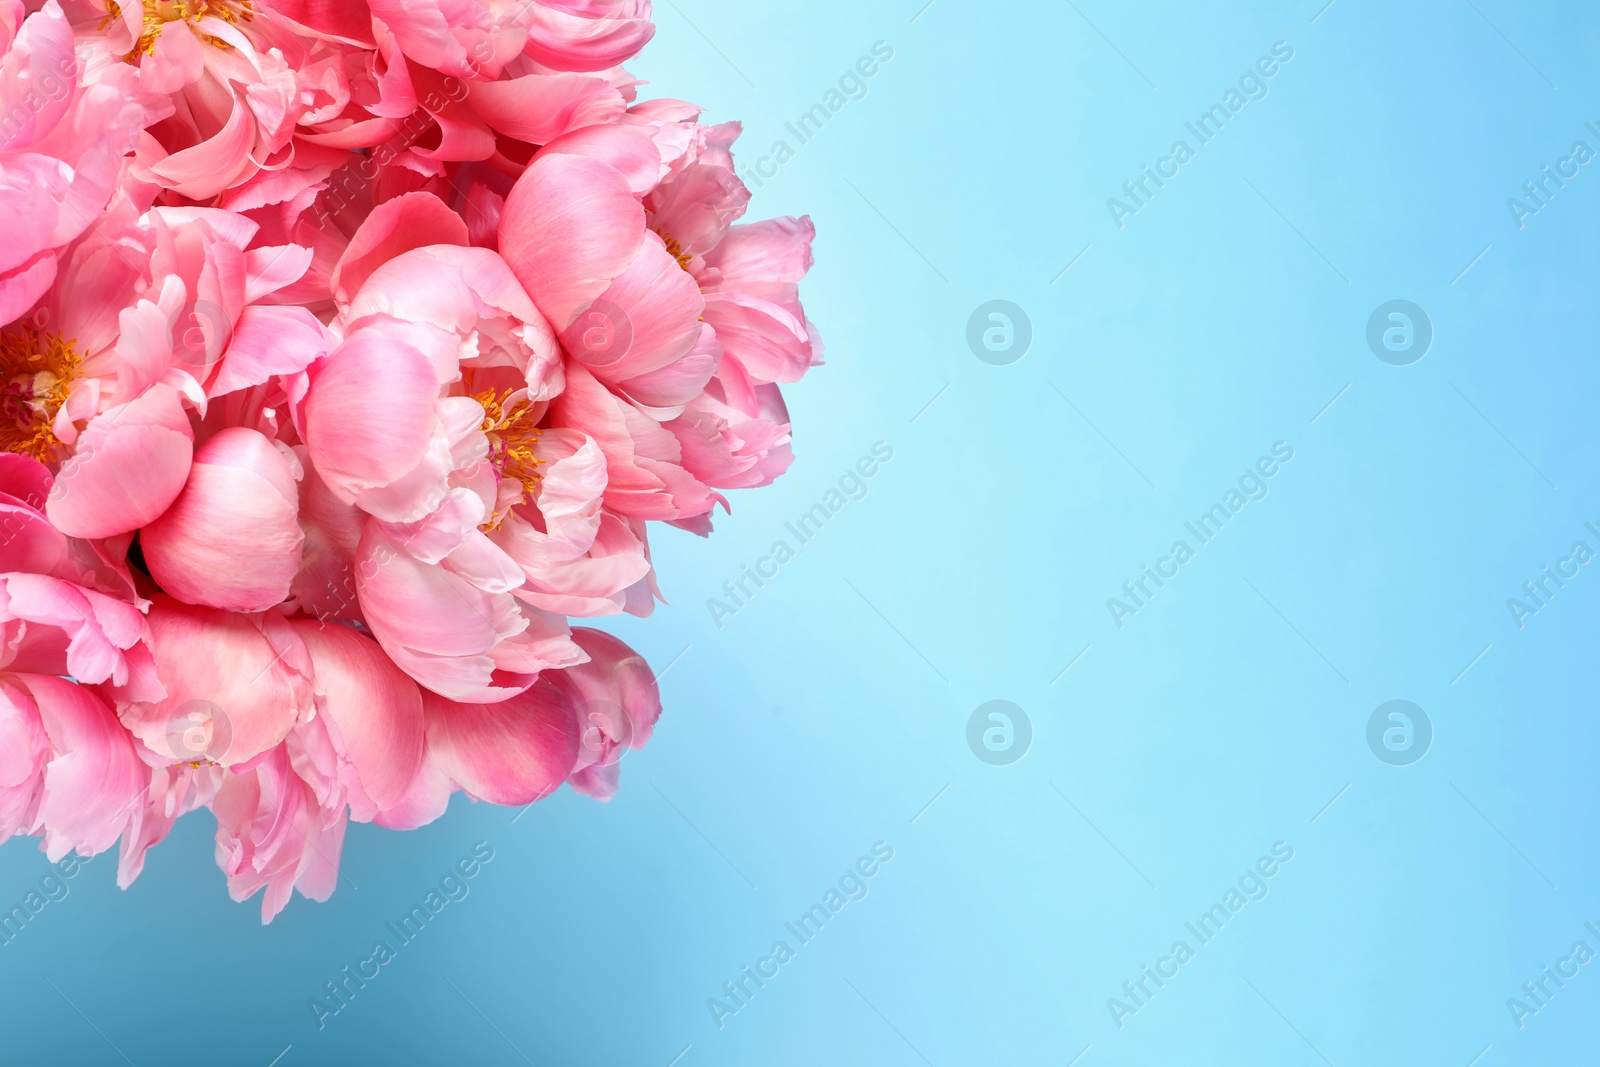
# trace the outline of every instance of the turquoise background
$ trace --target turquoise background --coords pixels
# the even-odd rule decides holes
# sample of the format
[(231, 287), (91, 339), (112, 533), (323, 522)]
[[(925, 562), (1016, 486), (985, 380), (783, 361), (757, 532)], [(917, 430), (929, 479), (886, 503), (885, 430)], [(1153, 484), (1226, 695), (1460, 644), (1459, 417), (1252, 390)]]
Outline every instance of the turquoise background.
[[(1493, 0), (1180, 3), (664, 0), (657, 39), (634, 66), (653, 92), (703, 102), (711, 120), (743, 118), (746, 171), (784, 138), (793, 152), (756, 190), (754, 216), (810, 212), (820, 231), (805, 299), (828, 344), (828, 362), (789, 393), (799, 459), (776, 487), (739, 495), (709, 542), (666, 529), (653, 542), (668, 607), (614, 627), (662, 669), (666, 712), (652, 745), (626, 759), (621, 794), (607, 807), (565, 791), (523, 814), (464, 801), (414, 834), (351, 827), (340, 890), (326, 906), (297, 899), (271, 927), (226, 897), (206, 814), (187, 818), (125, 894), (102, 856), (0, 953), (1, 1064), (440, 1063), (599, 1065), (1029, 1064), (1552, 1065), (1595, 1062), (1600, 964), (1585, 966), (1519, 1028), (1506, 1002), (1600, 928), (1596, 696), (1600, 566), (1587, 565), (1519, 628), (1506, 602), (1600, 525), (1595, 405), (1600, 163), (1588, 164), (1519, 228), (1506, 202), (1600, 124), (1600, 8)], [(469, 888), (320, 1030), (308, 1005), (480, 840), (495, 851)], [(1294, 57), (1120, 229), (1105, 202), (1142, 173), (1279, 40)], [(738, 612), (717, 626), (707, 605), (880, 440), (894, 455)], [(1435, 334), (1421, 361), (1391, 366), (1367, 347), (1368, 316), (1396, 298), (1423, 307)], [(1368, 748), (1368, 716), (1395, 698), (1423, 708), (1434, 735), (1421, 761), (1391, 766)], [(1011, 300), (1031, 321), (1032, 347), (1009, 366), (980, 361), (965, 339), (974, 308)], [(968, 748), (968, 717), (991, 699), (1015, 702), (1032, 725), (1025, 758), (996, 767)], [(1203, 547), (1184, 530), (1280, 440), (1294, 457)], [(807, 945), (784, 931), (881, 840), (894, 855)], [(1185, 930), (1279, 841), (1294, 854), (1207, 945)], [(786, 129), (880, 40), (894, 55), (803, 145)], [(1119, 629), (1105, 603), (1183, 537), (1196, 554)], [(720, 1028), (707, 1002), (784, 939), (795, 955)], [(1195, 955), (1118, 1026), (1109, 1001), (1182, 938)], [(48, 869), (28, 841), (0, 849), (0, 905), (19, 901)]]

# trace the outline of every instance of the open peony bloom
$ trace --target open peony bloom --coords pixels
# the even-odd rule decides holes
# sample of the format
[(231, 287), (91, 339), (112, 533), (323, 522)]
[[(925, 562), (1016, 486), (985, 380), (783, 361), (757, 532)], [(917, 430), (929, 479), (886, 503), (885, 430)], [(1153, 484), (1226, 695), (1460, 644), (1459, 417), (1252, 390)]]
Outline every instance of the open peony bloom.
[(263, 918), (268, 921), (285, 906), (294, 888), (314, 900), (325, 900), (334, 890), (347, 820), (368, 821), (403, 804), (421, 770), (424, 741), (423, 702), (416, 685), (394, 667), (372, 641), (346, 629), (302, 621), (293, 628), (311, 663), (316, 717), (292, 729), (280, 746), (223, 775), (212, 808), (218, 815), (217, 855), (235, 899), (243, 900), (264, 886)]
[(583, 431), (603, 443), (608, 465), (607, 504), (621, 514), (708, 529), (704, 518), (722, 497), (714, 490), (767, 484), (790, 460), (787, 413), (774, 383), (797, 380), (820, 356), (820, 345), (799, 306), (796, 284), (810, 267), (813, 229), (805, 218), (735, 226), (750, 195), (734, 173), (729, 149), (738, 126), (698, 127), (692, 108), (665, 103), (633, 108), (626, 124), (581, 130), (546, 145), (508, 195), (499, 230), (502, 253), (559, 333), (571, 360), (568, 388), (553, 406), (552, 424)]
[(815, 231), (805, 217), (742, 223), (751, 196), (732, 166), (737, 125), (702, 126), (689, 103), (637, 100), (641, 83), (622, 67), (653, 37), (650, 0), (0, 0), (0, 839), (35, 835), (51, 858), (119, 849), (117, 884), (130, 885), (181, 817), (204, 808), (216, 817), (215, 858), (236, 901), (260, 894), (263, 922), (300, 895), (323, 901), (334, 891), (350, 822), (410, 830), (442, 816), (457, 791), (475, 802), (526, 806), (565, 786), (602, 801), (619, 792), (622, 757), (651, 739), (663, 707), (655, 675), (640, 653), (582, 620), (651, 613), (660, 595), (648, 537), (652, 520), (706, 534), (728, 491), (767, 485), (792, 462), (790, 417), (781, 391), (820, 361), (821, 347), (798, 299)]
[(60, 466), (46, 510), (55, 526), (74, 537), (103, 538), (128, 533), (160, 517), (184, 489), (193, 457), (194, 419), (219, 398), (296, 374), (332, 345), (326, 329), (305, 310), (256, 304), (306, 271), (311, 253), (297, 245), (249, 248), (257, 226), (234, 213), (202, 208), (157, 208), (138, 216), (125, 202), (106, 215), (74, 248), (63, 265), (61, 283), (39, 302), (24, 322), (0, 329), (0, 376), (4, 376), (6, 407), (0, 411), (0, 437), (11, 449)]
[[(551, 400), (566, 387), (562, 353), (552, 329), (496, 252), (452, 243), (405, 248), (407, 232), (428, 233), (430, 217), (449, 210), (429, 194), (414, 193), (395, 201), (397, 212), (374, 212), (336, 270), (336, 291), (362, 279), (340, 318), (346, 339), (312, 376), (303, 414), (307, 457), (331, 496), (355, 512), (334, 512), (334, 527), (355, 523), (360, 531), (347, 563), (354, 573), (360, 616), (395, 662), (426, 688), (456, 701), (493, 702), (529, 688), (544, 670), (580, 664), (585, 655), (570, 639), (564, 616), (648, 610), (652, 597), (643, 526), (603, 510), (605, 474), (601, 445), (580, 432), (541, 428)], [(391, 384), (383, 394), (367, 387), (380, 374)]]

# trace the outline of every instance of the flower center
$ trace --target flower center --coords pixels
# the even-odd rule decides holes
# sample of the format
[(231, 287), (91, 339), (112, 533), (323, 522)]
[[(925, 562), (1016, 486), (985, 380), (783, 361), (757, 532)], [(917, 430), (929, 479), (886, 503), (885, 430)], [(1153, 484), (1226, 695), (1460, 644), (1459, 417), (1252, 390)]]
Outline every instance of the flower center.
[[(167, 24), (180, 21), (194, 23), (206, 17), (216, 18), (231, 24), (254, 17), (250, 0), (142, 0), (143, 26), (141, 35), (132, 50), (125, 58), (130, 62), (138, 63), (137, 56), (153, 54), (155, 43)], [(107, 23), (121, 17), (121, 11), (115, 0), (109, 0)], [(226, 42), (207, 36), (207, 42), (224, 47)]]
[(481, 528), (486, 531), (499, 528), (512, 507), (525, 501), (541, 480), (537, 468), (545, 462), (533, 456), (533, 448), (543, 432), (536, 426), (533, 406), (521, 401), (507, 405), (512, 391), (499, 392), (491, 389), (473, 396), (484, 408), (485, 416), (482, 429), (489, 441), (489, 459), (503, 479), (516, 482), (520, 488), (517, 499), (496, 511)]
[(42, 334), (25, 325), (17, 331), (0, 334), (0, 446), (4, 451), (25, 454), (41, 461), (48, 461), (58, 443), (51, 428), (54, 418), (69, 394), (80, 359), (71, 341), (63, 340), (59, 334)]
[(665, 233), (659, 233), (669, 254), (673, 256), (681, 268), (688, 272), (692, 256), (684, 251), (683, 247), (672, 237)]

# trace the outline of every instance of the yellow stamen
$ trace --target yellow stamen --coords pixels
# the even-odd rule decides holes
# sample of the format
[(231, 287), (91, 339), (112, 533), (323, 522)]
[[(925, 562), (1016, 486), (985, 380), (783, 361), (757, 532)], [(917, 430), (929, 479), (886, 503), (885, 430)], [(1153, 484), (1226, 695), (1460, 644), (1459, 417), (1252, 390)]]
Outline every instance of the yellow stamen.
[(60, 334), (42, 334), (24, 325), (15, 331), (0, 334), (0, 446), (4, 451), (25, 454), (41, 461), (48, 461), (59, 443), (52, 430), (53, 419), (68, 396), (80, 361), (71, 341), (63, 340)]
[(666, 246), (666, 250), (675, 258), (681, 268), (688, 272), (690, 262), (692, 258), (691, 254), (685, 252), (682, 246), (668, 234), (662, 233), (660, 235)]
[(519, 483), (520, 491), (517, 501), (495, 512), (480, 528), (486, 531), (497, 529), (504, 520), (511, 507), (528, 499), (540, 481), (538, 469), (545, 461), (534, 456), (533, 447), (543, 433), (535, 424), (534, 407), (526, 402), (515, 403), (507, 410), (506, 403), (512, 391), (499, 392), (492, 389), (474, 395), (486, 414), (481, 430), (489, 437), (491, 463), (495, 464), (502, 478)]
[[(253, 18), (251, 0), (141, 0), (143, 9), (142, 33), (134, 47), (125, 58), (129, 63), (138, 63), (137, 56), (153, 54), (156, 41), (167, 24), (178, 21), (195, 22), (207, 17), (217, 18), (231, 25)], [(120, 9), (114, 1), (108, 4), (108, 21), (120, 17)], [(220, 47), (227, 47), (227, 43), (215, 37), (205, 36), (207, 42)]]

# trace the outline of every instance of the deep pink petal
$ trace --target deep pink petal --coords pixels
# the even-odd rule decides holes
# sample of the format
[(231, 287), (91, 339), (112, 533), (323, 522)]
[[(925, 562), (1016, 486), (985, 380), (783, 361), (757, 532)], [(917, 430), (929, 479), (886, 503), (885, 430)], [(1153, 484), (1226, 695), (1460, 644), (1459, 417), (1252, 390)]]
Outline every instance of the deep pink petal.
[(402, 804), (420, 770), (424, 747), (423, 701), (417, 685), (394, 665), (373, 640), (341, 626), (302, 621), (295, 625), (311, 656), (318, 704), (336, 748), (353, 771), (360, 788), (350, 793), (353, 818), (369, 822), (378, 812)]
[(425, 697), (430, 757), (472, 797), (502, 805), (526, 805), (556, 790), (572, 771), (579, 754), (579, 723), (565, 694), (547, 682), (495, 704), (462, 705), (431, 694)]

